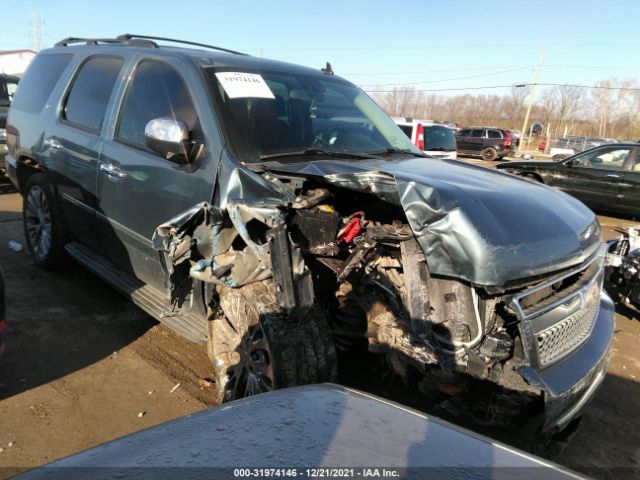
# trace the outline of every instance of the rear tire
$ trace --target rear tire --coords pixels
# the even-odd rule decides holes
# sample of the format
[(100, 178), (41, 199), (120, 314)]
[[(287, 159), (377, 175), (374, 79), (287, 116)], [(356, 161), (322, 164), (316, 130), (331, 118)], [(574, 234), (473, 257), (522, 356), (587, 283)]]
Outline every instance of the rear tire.
[(285, 314), (275, 300), (275, 290), (272, 281), (264, 281), (238, 288), (226, 288), (220, 295), (220, 308), (224, 314), (209, 322), (208, 352), (213, 365), (217, 388), (217, 401), (224, 402), (277, 389), (306, 384), (337, 381), (337, 361), (335, 348), (327, 322), (321, 310), (313, 308), (302, 319)]
[(67, 238), (60, 209), (51, 184), (44, 173), (36, 173), (29, 178), (25, 187), (23, 201), (23, 221), (24, 233), (28, 249), (35, 265), (41, 269), (54, 270), (60, 268), (67, 262), (67, 256), (64, 248)]
[(489, 147), (482, 149), (481, 154), (483, 160), (488, 161), (495, 161), (498, 156), (497, 152), (494, 148), (490, 147)]

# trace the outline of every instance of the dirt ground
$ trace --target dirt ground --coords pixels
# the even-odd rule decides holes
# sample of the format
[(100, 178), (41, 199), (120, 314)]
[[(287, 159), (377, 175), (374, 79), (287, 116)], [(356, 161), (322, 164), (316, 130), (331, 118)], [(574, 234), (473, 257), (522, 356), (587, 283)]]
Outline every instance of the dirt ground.
[[(0, 364), (0, 479), (118, 437), (212, 406), (212, 386), (205, 348), (189, 343), (159, 324), (93, 275), (72, 263), (64, 271), (52, 273), (35, 269), (25, 249), (16, 253), (7, 246), (10, 240), (24, 242), (20, 217), (21, 197), (5, 184), (0, 184), (0, 265), (4, 271), (7, 285), (7, 350)], [(640, 475), (640, 357), (637, 346), (640, 339), (640, 319), (632, 317), (628, 311), (617, 313), (613, 355), (608, 375), (596, 398), (587, 408), (579, 431), (564, 451), (554, 461), (597, 478), (628, 478)], [(614, 236), (609, 227), (632, 222), (601, 216), (606, 237)]]

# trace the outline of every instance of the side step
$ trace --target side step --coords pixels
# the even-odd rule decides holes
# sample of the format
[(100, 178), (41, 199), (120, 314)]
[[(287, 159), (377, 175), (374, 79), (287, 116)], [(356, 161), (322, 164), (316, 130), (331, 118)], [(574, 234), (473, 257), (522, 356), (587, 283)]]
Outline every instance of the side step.
[(76, 242), (66, 244), (65, 249), (71, 257), (83, 266), (96, 274), (103, 280), (127, 296), (139, 307), (153, 317), (190, 341), (200, 344), (207, 344), (207, 321), (194, 315), (188, 314), (178, 314), (169, 316), (163, 315), (168, 303), (168, 299), (156, 289), (137, 280), (119, 270), (112, 264), (96, 254), (86, 247)]

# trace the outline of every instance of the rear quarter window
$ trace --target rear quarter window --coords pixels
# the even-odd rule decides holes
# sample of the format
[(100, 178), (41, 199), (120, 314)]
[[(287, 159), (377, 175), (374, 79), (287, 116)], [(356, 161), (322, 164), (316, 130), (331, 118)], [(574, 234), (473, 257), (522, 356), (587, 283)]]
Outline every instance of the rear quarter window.
[(502, 138), (502, 134), (498, 131), (494, 130), (488, 130), (488, 138), (495, 139), (500, 139)]
[(23, 111), (30, 113), (40, 113), (44, 106), (61, 75), (71, 60), (73, 56), (72, 54), (46, 54), (36, 56), (31, 63), (20, 81), (17, 91), (15, 93), (11, 107)]
[(73, 124), (94, 131), (101, 130), (111, 95), (123, 62), (122, 58), (106, 56), (96, 56), (88, 59), (81, 67), (72, 85), (66, 100), (63, 112), (63, 118)]

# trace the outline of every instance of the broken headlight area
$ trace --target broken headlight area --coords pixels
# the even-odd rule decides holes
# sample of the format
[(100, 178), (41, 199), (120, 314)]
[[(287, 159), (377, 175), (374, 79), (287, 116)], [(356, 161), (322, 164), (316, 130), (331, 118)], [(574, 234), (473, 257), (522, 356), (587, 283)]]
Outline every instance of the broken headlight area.
[(610, 241), (608, 247), (606, 286), (613, 296), (640, 315), (640, 226), (621, 228), (615, 229), (622, 234), (617, 240)]
[[(544, 407), (546, 393), (544, 386), (530, 383), (519, 372), (524, 367), (548, 367), (581, 345), (594, 318), (590, 311), (599, 294), (598, 265), (588, 261), (577, 270), (506, 286), (488, 288), (459, 279), (433, 274), (401, 206), (370, 193), (303, 178), (279, 176), (277, 181), (291, 190), (293, 201), (285, 205), (228, 203), (223, 210), (204, 204), (158, 228), (154, 240), (168, 267), (169, 286), (176, 295), (189, 290), (195, 280), (214, 287), (208, 297), (214, 300), (220, 288), (236, 288), (267, 280), (273, 282), (277, 302), (283, 310), (304, 312), (316, 305), (327, 317), (336, 348), (349, 353), (364, 348), (384, 360), (388, 372), (408, 386), (416, 388), (442, 409), (453, 413), (463, 411), (479, 423), (508, 425), (527, 422), (533, 409)], [(591, 288), (586, 304), (571, 304), (569, 313), (565, 303)], [(569, 314), (570, 322), (559, 322)]]

